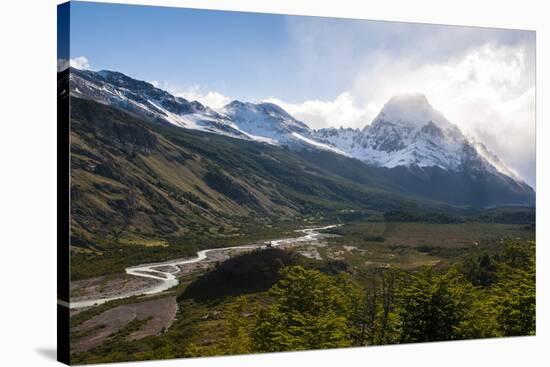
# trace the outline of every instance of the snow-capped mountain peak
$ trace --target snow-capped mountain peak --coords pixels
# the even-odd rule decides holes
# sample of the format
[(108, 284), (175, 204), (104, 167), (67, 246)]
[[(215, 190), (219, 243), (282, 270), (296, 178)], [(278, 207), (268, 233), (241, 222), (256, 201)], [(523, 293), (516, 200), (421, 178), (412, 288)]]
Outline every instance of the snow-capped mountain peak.
[(236, 100), (221, 108), (219, 111), (229, 117), (244, 131), (255, 134), (262, 133), (269, 135), (277, 135), (283, 133), (289, 133), (296, 132), (309, 134), (310, 130), (308, 126), (302, 122), (297, 120), (280, 107), (271, 103), (258, 103), (242, 102)]
[(373, 165), (391, 168), (400, 166), (435, 167), (455, 172), (461, 171), (482, 172), (505, 175), (517, 182), (522, 182), (517, 175), (484, 146), (474, 142), (467, 138), (456, 125), (452, 123), (440, 112), (434, 109), (423, 94), (396, 95), (388, 100), (374, 120), (362, 130), (354, 129), (322, 129), (315, 132), (316, 138), (325, 143), (331, 145), (356, 158)]
[(378, 115), (373, 121), (371, 126), (386, 121), (390, 121), (395, 124), (406, 126), (410, 128), (417, 129), (422, 127), (431, 121), (432, 123), (441, 128), (448, 128), (453, 126), (443, 115), (443, 114), (432, 107), (425, 95), (421, 94), (400, 94), (392, 97), (387, 101)]

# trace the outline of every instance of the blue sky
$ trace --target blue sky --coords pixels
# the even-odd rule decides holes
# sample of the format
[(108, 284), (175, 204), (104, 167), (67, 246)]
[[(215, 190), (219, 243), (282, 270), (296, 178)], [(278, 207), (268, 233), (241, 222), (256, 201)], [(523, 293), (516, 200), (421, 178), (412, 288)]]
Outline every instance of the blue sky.
[(172, 85), (184, 87), (198, 85), (243, 99), (267, 98), (275, 93), (297, 101), (300, 95), (311, 93), (325, 97), (331, 96), (328, 88), (324, 93), (308, 87), (300, 88), (289, 88), (289, 83), (293, 84), (293, 76), (299, 73), (299, 65), (294, 61), (295, 55), (288, 47), (289, 39), (285, 16), (233, 12), (233, 13), (200, 10), (91, 3), (73, 3), (71, 18), (71, 52), (73, 56), (86, 55), (95, 69), (114, 69), (142, 79), (164, 81)]
[(370, 123), (383, 105), (392, 95), (403, 93), (424, 93), (432, 104), (470, 136), (483, 142), (533, 186), (535, 182), (535, 33), (530, 31), (295, 16), (82, 2), (71, 2), (71, 57), (76, 65), (94, 70), (106, 69), (120, 71), (138, 79), (147, 80), (177, 95), (197, 100), (212, 107), (218, 107), (234, 99), (249, 101), (268, 101), (276, 103), (314, 128), (331, 126), (362, 127)]
[[(351, 84), (355, 73), (365, 58), (381, 49), (397, 57), (412, 44), (422, 47), (420, 51), (434, 59), (444, 58), (474, 43), (480, 43), (494, 38), (513, 43), (525, 36), (522, 32), (489, 29), (350, 20), (315, 17), (307, 17), (131, 5), (73, 2), (71, 16), (71, 53), (73, 57), (85, 55), (94, 69), (111, 69), (121, 71), (141, 79), (163, 81), (179, 87), (199, 86), (241, 99), (254, 100), (275, 96), (289, 102), (299, 102), (309, 99), (325, 99), (334, 98)], [(417, 41), (421, 38), (438, 41), (437, 49), (431, 49)], [(447, 37), (440, 42), (442, 31)]]

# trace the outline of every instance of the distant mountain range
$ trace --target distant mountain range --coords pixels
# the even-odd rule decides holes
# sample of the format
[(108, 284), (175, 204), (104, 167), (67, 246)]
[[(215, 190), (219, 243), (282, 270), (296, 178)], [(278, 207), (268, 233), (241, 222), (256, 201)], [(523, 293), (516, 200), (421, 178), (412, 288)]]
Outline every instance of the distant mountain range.
[[(396, 193), (404, 197), (429, 200), (455, 205), (480, 207), (497, 205), (535, 205), (535, 192), (480, 142), (473, 142), (431, 105), (424, 95), (404, 95), (391, 98), (373, 121), (362, 129), (312, 129), (304, 122), (298, 120), (275, 104), (234, 101), (219, 109), (214, 109), (197, 102), (175, 96), (146, 82), (137, 80), (118, 72), (81, 70), (69, 68), (71, 96), (94, 101), (115, 108), (147, 122), (199, 131), (250, 142), (271, 152), (275, 149), (289, 150), (318, 167), (355, 184)], [(301, 173), (296, 171), (297, 181)]]

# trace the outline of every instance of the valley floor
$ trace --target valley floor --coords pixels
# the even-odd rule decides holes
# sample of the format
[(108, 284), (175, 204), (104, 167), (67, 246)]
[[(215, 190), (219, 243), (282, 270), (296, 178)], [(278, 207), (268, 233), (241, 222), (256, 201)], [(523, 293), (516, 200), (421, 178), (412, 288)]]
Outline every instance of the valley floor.
[[(273, 302), (273, 296), (269, 291), (275, 282), (246, 285), (255, 275), (235, 273), (247, 281), (236, 284), (218, 275), (236, 271), (228, 264), (248, 256), (258, 256), (256, 249), (266, 253), (276, 247), (292, 255), (277, 266), (277, 270), (301, 266), (328, 274), (346, 273), (364, 292), (381, 271), (394, 269), (413, 276), (428, 267), (437, 272), (445, 272), (452, 266), (473, 257), (501, 253), (509, 241), (526, 244), (535, 240), (535, 228), (522, 224), (470, 222), (440, 224), (424, 222), (390, 222), (383, 220), (368, 219), (354, 221), (340, 226), (304, 231), (297, 237), (278, 240), (252, 241), (250, 245), (235, 249), (224, 248), (208, 251), (200, 261), (172, 261), (147, 267), (141, 271), (156, 275), (158, 279), (126, 274), (115, 274), (74, 281), (71, 286), (72, 300), (79, 306), (71, 310), (71, 352), (76, 363), (89, 363), (174, 357), (188, 357), (239, 353), (227, 345), (234, 321), (231, 317), (237, 308), (248, 329), (260, 310)], [(159, 284), (166, 283), (172, 274), (177, 281), (168, 289), (158, 288)], [(248, 269), (251, 265), (245, 261), (238, 269)], [(270, 263), (259, 274), (270, 270), (274, 265)], [(145, 293), (156, 287), (162, 291)], [(109, 302), (93, 302), (106, 297)]]

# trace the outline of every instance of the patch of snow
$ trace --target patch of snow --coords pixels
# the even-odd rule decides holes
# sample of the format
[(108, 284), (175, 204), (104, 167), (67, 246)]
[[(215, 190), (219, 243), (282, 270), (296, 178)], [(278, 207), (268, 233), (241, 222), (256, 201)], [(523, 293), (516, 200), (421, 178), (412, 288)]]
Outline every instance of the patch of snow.
[(333, 146), (326, 144), (321, 143), (312, 139), (307, 138), (293, 131), (292, 135), (302, 141), (310, 145), (323, 150), (327, 150), (346, 156), (351, 157), (349, 154)]
[(519, 183), (523, 183), (523, 181), (517, 172), (506, 166), (494, 153), (490, 152), (484, 144), (480, 142), (472, 142), (478, 154), (482, 157), (493, 167), (499, 172), (511, 178)]

